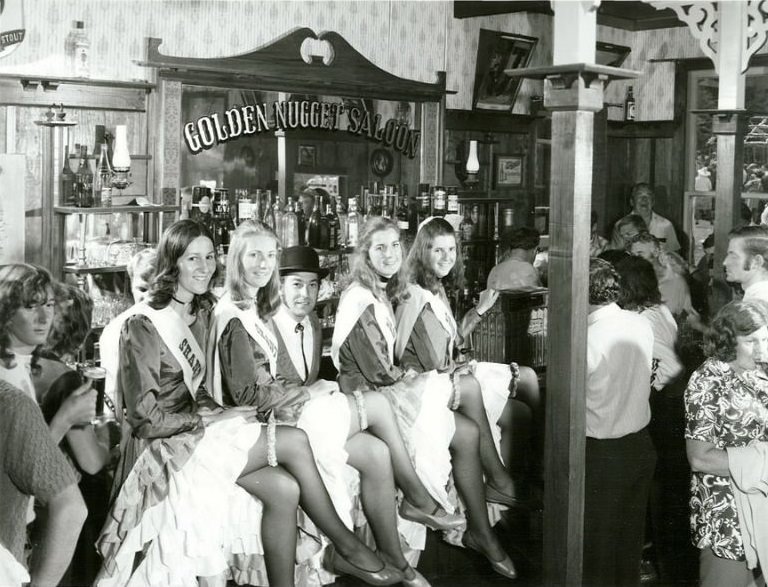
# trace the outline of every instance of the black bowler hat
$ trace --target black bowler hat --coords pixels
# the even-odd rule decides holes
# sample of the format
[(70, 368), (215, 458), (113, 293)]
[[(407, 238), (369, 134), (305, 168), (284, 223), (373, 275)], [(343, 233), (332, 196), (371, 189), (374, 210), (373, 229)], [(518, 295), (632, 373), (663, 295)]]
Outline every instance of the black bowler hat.
[(283, 249), (280, 261), (279, 274), (283, 276), (294, 273), (301, 272), (305, 272), (316, 273), (321, 280), (329, 274), (328, 269), (320, 267), (318, 254), (313, 248), (305, 246), (293, 246)]

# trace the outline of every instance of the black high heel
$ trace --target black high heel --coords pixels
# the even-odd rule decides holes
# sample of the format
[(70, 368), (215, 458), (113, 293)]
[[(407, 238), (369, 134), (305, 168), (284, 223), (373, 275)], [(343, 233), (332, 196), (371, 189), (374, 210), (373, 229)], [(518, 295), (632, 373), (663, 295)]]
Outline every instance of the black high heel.
[(336, 574), (346, 574), (354, 576), (371, 585), (378, 586), (392, 585), (403, 581), (403, 575), (399, 570), (384, 562), (382, 562), (380, 570), (374, 571), (370, 571), (362, 568), (347, 560), (337, 553), (333, 544), (330, 544), (326, 549), (323, 560), (323, 566), (328, 570)]

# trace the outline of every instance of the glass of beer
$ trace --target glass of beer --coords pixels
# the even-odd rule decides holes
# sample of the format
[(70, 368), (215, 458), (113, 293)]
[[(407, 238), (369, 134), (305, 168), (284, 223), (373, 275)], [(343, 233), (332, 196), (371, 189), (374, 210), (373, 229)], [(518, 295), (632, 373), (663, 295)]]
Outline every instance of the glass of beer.
[(81, 371), (82, 376), (90, 381), (92, 387), (97, 391), (96, 406), (96, 416), (91, 423), (95, 425), (104, 423), (114, 419), (114, 415), (109, 413), (105, 414), (105, 388), (106, 370), (101, 367), (93, 365), (84, 365)]

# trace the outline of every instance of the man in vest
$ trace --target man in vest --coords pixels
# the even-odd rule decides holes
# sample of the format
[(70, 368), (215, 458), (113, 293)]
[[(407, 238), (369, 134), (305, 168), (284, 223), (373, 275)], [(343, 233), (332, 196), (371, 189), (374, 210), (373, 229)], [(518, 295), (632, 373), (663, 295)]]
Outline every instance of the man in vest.
[(281, 306), (270, 321), (278, 342), (277, 377), (281, 381), (301, 385), (310, 385), (318, 379), (322, 349), (322, 331), (319, 320), (314, 312), (318, 293), (320, 280), (328, 274), (328, 270), (319, 266), (319, 258), (314, 249), (304, 246), (293, 246), (283, 250), (279, 267)]

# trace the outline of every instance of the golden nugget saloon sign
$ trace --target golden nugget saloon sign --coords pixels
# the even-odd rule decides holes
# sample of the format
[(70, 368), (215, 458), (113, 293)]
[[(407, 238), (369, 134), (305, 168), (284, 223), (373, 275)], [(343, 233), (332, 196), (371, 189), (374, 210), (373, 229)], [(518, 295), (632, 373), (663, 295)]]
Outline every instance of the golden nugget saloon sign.
[[(331, 131), (340, 130), (341, 116), (345, 111), (345, 106), (340, 102), (298, 101), (275, 101), (270, 107), (265, 103), (233, 107), (221, 113), (212, 113), (184, 125), (183, 131), (184, 139), (190, 151), (195, 154), (213, 147), (241, 137), (280, 130), (301, 129), (315, 129)], [(353, 106), (348, 109), (346, 131), (393, 148), (411, 158), (415, 157), (419, 150), (420, 131), (409, 128), (407, 124), (393, 118), (383, 121), (381, 115)]]
[(0, 57), (4, 57), (14, 51), (24, 39), (26, 31), (24, 27), (23, 10), (23, 0), (0, 0)]

